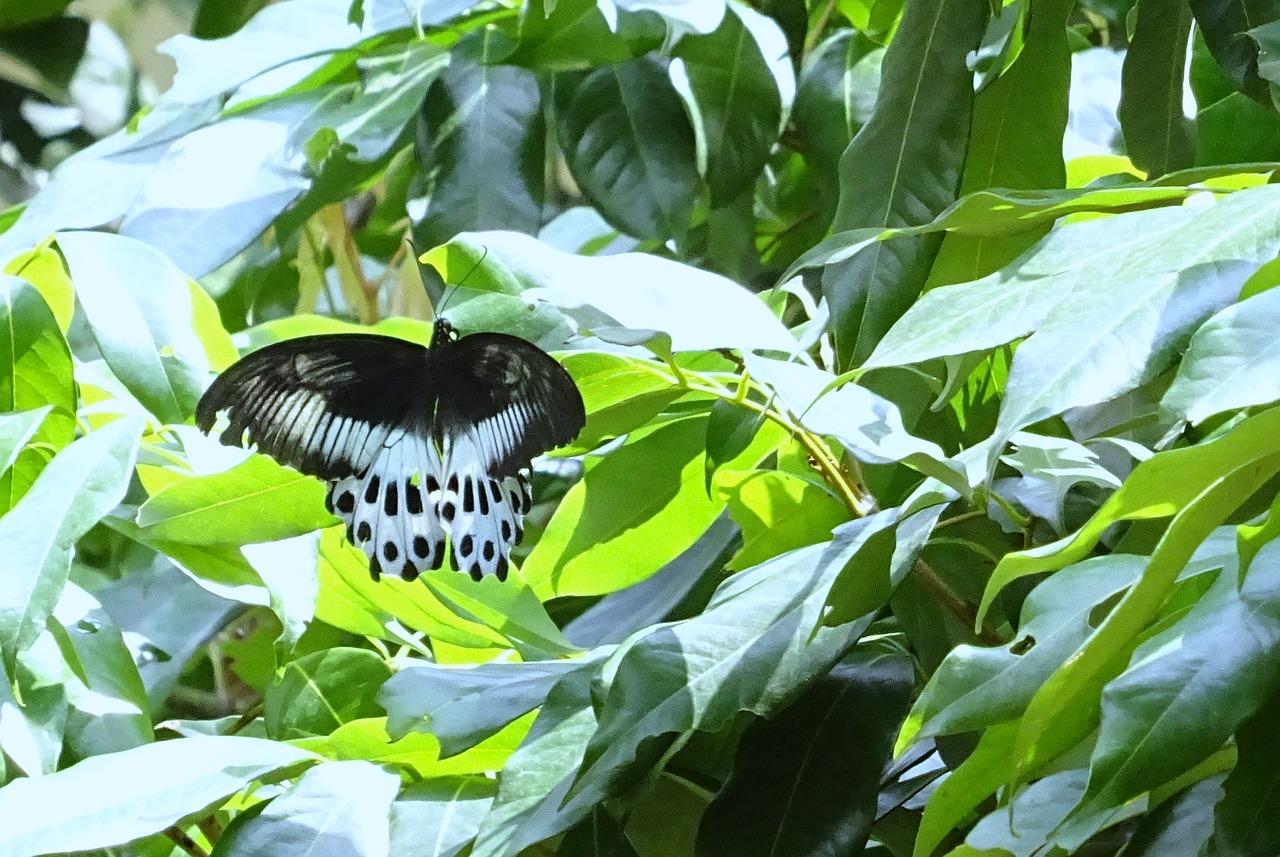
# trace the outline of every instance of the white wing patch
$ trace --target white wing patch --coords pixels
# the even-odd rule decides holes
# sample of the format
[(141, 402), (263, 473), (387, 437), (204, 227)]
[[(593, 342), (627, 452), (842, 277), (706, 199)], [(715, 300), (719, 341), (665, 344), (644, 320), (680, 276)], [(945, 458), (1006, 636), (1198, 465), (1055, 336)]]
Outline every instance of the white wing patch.
[(475, 430), (446, 440), (443, 459), (433, 442), (418, 432), (397, 429), (389, 434), (384, 446), (365, 473), (330, 482), (326, 503), (346, 524), (348, 540), (363, 550), (370, 562), (370, 571), (376, 581), (385, 572), (411, 581), (424, 572), (441, 568), (445, 557), (445, 535), (449, 535), (451, 564), (478, 580), (490, 573), (505, 581), (512, 548), (523, 539), (522, 519), (532, 504), (528, 469), (508, 478), (490, 476), (483, 451), (486, 445)]
[(425, 571), (441, 568), (445, 554), (445, 529), (439, 517), (441, 459), (433, 444), (418, 433), (398, 429), (389, 436), (383, 449), (365, 473), (331, 482), (327, 502), (331, 510), (342, 518), (347, 527), (347, 537), (369, 557), (371, 573), (376, 581), (383, 572), (398, 574), (402, 579), (412, 580)]
[(452, 545), (451, 561), (454, 566), (469, 573), (476, 581), (491, 573), (504, 581), (507, 575), (511, 549), (523, 539), (522, 519), (532, 505), (528, 469), (510, 477), (491, 476), (486, 455), (486, 438), (478, 429), (445, 439), (445, 479), (439, 507), (440, 517), (449, 525)]

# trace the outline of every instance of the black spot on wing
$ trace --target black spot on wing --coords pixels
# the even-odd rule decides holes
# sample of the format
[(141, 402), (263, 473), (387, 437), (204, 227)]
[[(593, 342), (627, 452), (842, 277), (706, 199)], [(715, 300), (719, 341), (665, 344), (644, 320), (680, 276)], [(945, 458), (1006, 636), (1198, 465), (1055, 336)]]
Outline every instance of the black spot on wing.
[(372, 334), (329, 334), (286, 340), (251, 353), (220, 375), (202, 397), (196, 411), (196, 424), (206, 432), (212, 429), (220, 412), (227, 413), (228, 426), (219, 438), (228, 445), (239, 445), (245, 435), (265, 453), (308, 474), (330, 480), (365, 471), (389, 434), (396, 426), (419, 424), (434, 410), (436, 390), (429, 373), (427, 348), (400, 339)]

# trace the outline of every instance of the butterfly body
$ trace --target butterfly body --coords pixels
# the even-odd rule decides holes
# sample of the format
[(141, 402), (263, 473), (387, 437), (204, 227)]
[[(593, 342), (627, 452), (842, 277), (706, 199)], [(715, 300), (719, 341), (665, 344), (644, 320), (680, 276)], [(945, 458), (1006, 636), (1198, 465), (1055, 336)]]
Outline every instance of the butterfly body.
[(348, 539), (365, 550), (375, 580), (385, 571), (410, 579), (444, 564), (448, 537), (451, 563), (479, 579), (489, 573), (505, 579), (511, 548), (523, 538), (522, 520), (531, 505), (529, 473), (533, 457), (572, 440), (586, 423), (582, 399), (569, 374), (547, 354), (521, 338), (497, 333), (479, 333), (459, 338), (449, 322), (440, 319), (429, 347), (377, 334), (327, 334), (282, 341), (253, 352), (215, 379), (197, 407), (197, 425), (208, 432), (222, 412), (228, 420), (221, 441), (236, 446), (246, 439), (277, 460), (329, 482), (326, 506), (346, 524)]

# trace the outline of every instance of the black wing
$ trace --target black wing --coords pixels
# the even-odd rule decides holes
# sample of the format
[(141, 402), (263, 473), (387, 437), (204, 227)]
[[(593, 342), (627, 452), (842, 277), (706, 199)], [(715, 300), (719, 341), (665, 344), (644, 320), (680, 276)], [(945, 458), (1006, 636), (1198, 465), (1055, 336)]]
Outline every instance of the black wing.
[(326, 334), (286, 340), (253, 352), (221, 374), (200, 399), (196, 414), (197, 425), (206, 433), (213, 427), (219, 411), (227, 411), (229, 425), (220, 438), (223, 443), (238, 446), (246, 433), (262, 452), (305, 473), (329, 480), (362, 474), (376, 458), (392, 429), (422, 427), (435, 404), (427, 348), (398, 338), (371, 334)]
[(432, 355), (432, 373), (438, 385), (437, 425), (444, 441), (470, 435), (485, 460), (478, 462), (485, 473), (494, 478), (515, 477), (536, 456), (573, 440), (585, 424), (584, 403), (574, 381), (565, 369), (538, 347), (518, 337), (497, 333), (477, 333), (443, 344)]

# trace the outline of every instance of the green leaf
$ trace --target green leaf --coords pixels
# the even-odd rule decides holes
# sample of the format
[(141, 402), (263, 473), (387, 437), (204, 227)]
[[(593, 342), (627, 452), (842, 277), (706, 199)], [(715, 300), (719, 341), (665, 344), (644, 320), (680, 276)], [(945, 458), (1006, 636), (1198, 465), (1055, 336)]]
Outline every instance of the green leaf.
[(595, 803), (619, 788), (625, 771), (658, 736), (686, 735), (694, 730), (714, 731), (722, 728), (742, 710), (768, 717), (808, 680), (826, 672), (870, 622), (872, 616), (835, 628), (820, 626), (829, 583), (844, 566), (848, 554), (816, 545), (797, 550), (738, 574), (722, 584), (703, 613), (685, 621), (658, 627), (638, 638), (617, 657), (614, 677), (599, 709), (599, 728), (592, 738), (568, 801), (573, 806)]
[(494, 630), (527, 661), (541, 660), (577, 654), (579, 650), (565, 639), (530, 585), (525, 583), (518, 572), (505, 582), (497, 580), (475, 582), (466, 575), (450, 570), (441, 570), (424, 575), (420, 580), (439, 601), (461, 618), (478, 622)]
[(324, 486), (314, 479), (282, 466), (265, 456), (254, 455), (229, 470), (205, 476), (191, 476), (172, 483), (147, 500), (138, 511), (138, 523), (146, 537), (196, 545), (237, 545), (278, 540), (304, 534), (333, 523), (334, 517), (324, 509)]
[(698, 853), (712, 857), (758, 853), (760, 843), (769, 843), (772, 854), (856, 853), (864, 847), (874, 821), (882, 771), (889, 758), (893, 738), (914, 688), (914, 670), (905, 653), (879, 644), (859, 646), (772, 719), (751, 724), (740, 739), (732, 773), (704, 813), (698, 832)]
[(1020, 716), (1040, 686), (1085, 642), (1094, 629), (1091, 621), (1096, 605), (1125, 590), (1139, 575), (1144, 564), (1142, 557), (1120, 554), (1092, 558), (1060, 571), (1034, 588), (1021, 607), (1021, 620), (1015, 640), (1005, 649), (960, 645), (948, 653), (916, 701), (898, 739), (898, 753), (910, 743), (938, 735), (975, 731)]
[[(981, 88), (975, 99), (963, 174), (958, 192), (962, 198), (935, 222), (945, 222), (959, 213), (974, 192), (1000, 188), (996, 195), (1006, 194), (1009, 189), (1057, 189), (1065, 184), (1062, 143), (1067, 121), (1067, 96), (1070, 83), (1070, 54), (1064, 28), (1073, 4), (1069, 0), (1037, 1), (1033, 15), (1028, 13), (1028, 3), (1005, 7), (1005, 15), (1016, 14), (1015, 30), (1002, 43), (1001, 57), (1012, 61), (1011, 67), (1000, 70), (998, 78)], [(1010, 262), (1048, 231), (1050, 224), (1046, 221), (1041, 227), (1009, 236), (971, 236), (952, 233), (945, 236), (929, 274), (926, 290), (941, 284), (969, 281), (988, 274)], [(990, 211), (984, 220), (993, 227), (1007, 212)], [(1025, 34), (1019, 29), (1028, 14)], [(1011, 58), (1019, 41), (1023, 47)]]
[(1068, 770), (1049, 775), (1019, 792), (1008, 807), (999, 807), (980, 820), (969, 833), (965, 840), (966, 844), (985, 853), (1011, 854), (1015, 857), (1032, 857), (1049, 849), (1050, 835), (1084, 790), (1085, 772), (1081, 770)]
[(1280, 324), (1280, 289), (1270, 289), (1248, 298), (1217, 313), (1194, 333), (1173, 383), (1161, 402), (1161, 408), (1197, 425), (1217, 413), (1237, 408), (1270, 403), (1280, 398), (1280, 344), (1273, 333)]
[(718, 28), (709, 35), (687, 35), (676, 44), (668, 74), (684, 102), (694, 132), (699, 170), (707, 179), (712, 207), (725, 206), (754, 184), (778, 137), (784, 112), (780, 85), (788, 87), (788, 97), (794, 92), (796, 82), (789, 62), (784, 64), (784, 82), (775, 80), (768, 61), (786, 54), (785, 39), (775, 23), (748, 8), (730, 5)]
[(1280, 12), (1270, 0), (1255, 2), (1247, 0), (1192, 0), (1190, 6), (1200, 31), (1212, 55), (1227, 78), (1236, 89), (1261, 103), (1266, 103), (1268, 95), (1266, 84), (1258, 75), (1258, 46), (1242, 35), (1254, 24), (1275, 19)]
[(467, 230), (506, 229), (534, 234), (541, 222), (544, 197), (544, 148), (546, 135), (537, 79), (533, 73), (511, 65), (483, 65), (456, 48), (451, 62), (426, 97), (417, 132), (419, 159), (431, 165), (428, 203), (414, 236), (425, 246), (436, 246)]
[(1264, 854), (1280, 846), (1280, 743), (1275, 741), (1275, 722), (1280, 713), (1280, 695), (1273, 691), (1265, 704), (1252, 713), (1236, 733), (1238, 761), (1223, 785), (1224, 795), (1213, 811), (1211, 853), (1223, 855)]
[(1079, 695), (1090, 694), (1090, 688), (1118, 673), (1117, 659), (1126, 659), (1137, 635), (1155, 615), (1168, 596), (1178, 576), (1199, 545), (1241, 503), (1280, 469), (1280, 453), (1273, 447), (1270, 452), (1255, 452), (1215, 479), (1176, 515), (1157, 545), (1141, 578), (1124, 596), (1082, 648), (1043, 685), (1031, 702), (1021, 722), (1014, 756), (1020, 777), (1054, 756), (1060, 724), (1077, 719), (1080, 713), (1066, 710), (1079, 705)]
[(378, 694), (378, 702), (387, 712), (389, 734), (397, 740), (412, 731), (429, 732), (439, 740), (441, 757), (452, 756), (469, 749), (543, 703), (552, 687), (568, 673), (579, 671), (595, 672), (607, 650), (579, 659), (523, 663), (488, 663), (465, 669), (415, 662), (392, 677)]
[(722, 511), (723, 503), (709, 498), (702, 484), (705, 452), (706, 418), (698, 416), (674, 420), (635, 434), (627, 444), (607, 456), (570, 489), (543, 535), (521, 568), (521, 574), (540, 598), (576, 594), (595, 594), (616, 590), (647, 577), (692, 545)]
[[(116, 624), (95, 598), (73, 583), (68, 583), (55, 609), (49, 628), (65, 661), (60, 670), (62, 682), (69, 706), (67, 722), (66, 745), (77, 757), (124, 750), (151, 742), (154, 738), (148, 700), (134, 657)], [(21, 657), (29, 662), (30, 651)]]
[(73, 443), (54, 458), (22, 500), (0, 519), (0, 542), (9, 551), (6, 572), (0, 576), (0, 649), (10, 672), (17, 654), (31, 644), (43, 629), (67, 581), (74, 544), (123, 498), (132, 474), (142, 425), (137, 419), (120, 419)]
[(583, 399), (587, 420), (586, 425), (569, 449), (587, 452), (595, 449), (605, 441), (624, 435), (640, 427), (659, 414), (673, 401), (684, 393), (666, 373), (666, 369), (651, 361), (640, 358), (603, 352), (575, 351), (564, 355), (563, 364), (573, 377)]
[(468, 273), (476, 288), (550, 301), (574, 317), (588, 330), (616, 331), (619, 325), (645, 342), (662, 332), (669, 335), (672, 351), (769, 349), (791, 353), (797, 348), (795, 338), (758, 297), (726, 277), (650, 254), (628, 253), (595, 257), (583, 257), (561, 252), (533, 238), (516, 233), (492, 231), (466, 234), (421, 256), (424, 263), (434, 266), (446, 282), (456, 282)]
[(401, 857), (457, 857), (474, 837), (494, 798), (497, 786), (493, 780), (481, 777), (427, 779), (406, 787), (392, 804), (389, 853)]
[[(907, 0), (900, 27), (885, 56), (875, 112), (842, 156), (840, 166), (840, 203), (833, 226), (836, 231), (865, 227), (899, 227), (928, 223), (956, 199), (965, 155), (973, 97), (973, 81), (964, 57), (980, 43), (990, 6), (982, 0)], [(940, 241), (936, 236), (875, 245), (849, 260), (827, 267), (821, 286), (831, 308), (831, 330), (840, 369), (863, 363), (889, 328), (913, 302), (923, 286)]]
[(4, 267), (4, 273), (20, 277), (35, 287), (45, 300), (58, 322), (59, 329), (65, 334), (70, 327), (76, 300), (74, 289), (62, 259), (52, 246), (52, 239), (48, 239), (36, 248), (15, 255)]
[(271, 801), (260, 813), (229, 829), (218, 843), (219, 852), (231, 857), (303, 857), (320, 853), (338, 853), (373, 857), (389, 853), (389, 822), (392, 805), (400, 786), (400, 777), (375, 765), (361, 761), (339, 761), (317, 765), (304, 772), (288, 791)]
[[(1180, 852), (1198, 854), (1203, 845), (1218, 828), (1214, 822), (1215, 807), (1223, 798), (1222, 776), (1215, 776), (1200, 781), (1147, 813), (1125, 847), (1126, 857), (1159, 857)], [(1225, 850), (1216, 852), (1221, 854), (1231, 853)]]
[(930, 857), (945, 838), (955, 830), (967, 816), (1008, 781), (1013, 768), (1010, 756), (1017, 733), (1017, 722), (1009, 722), (996, 725), (984, 732), (972, 753), (940, 783), (930, 796), (922, 816), (911, 857)]
[(56, 17), (70, 4), (70, 0), (0, 0), (0, 31), (14, 30), (25, 27), (40, 21)]
[(0, 275), (0, 366), (7, 367), (0, 374), (0, 413), (32, 410), (48, 407), (52, 409), (28, 440), (29, 444), (46, 447), (44, 452), (33, 449), (22, 450), (10, 464), (11, 472), (0, 472), (0, 515), (11, 509), (35, 481), (51, 455), (72, 441), (75, 429), (73, 416), (76, 411), (76, 396), (70, 351), (53, 314), (35, 287), (18, 278)]
[(362, 551), (343, 540), (340, 528), (334, 527), (322, 532), (318, 574), (319, 590), (316, 606), (316, 618), (353, 633), (402, 642), (407, 629), (419, 630), (432, 638), (459, 646), (479, 649), (510, 645), (500, 633), (474, 620), (459, 616), (455, 610), (441, 602), (430, 590), (420, 583), (407, 584), (397, 578), (385, 578), (380, 582), (372, 581), (368, 569), (368, 559)]
[(803, 426), (815, 434), (835, 436), (859, 461), (876, 464), (902, 463), (928, 476), (932, 476), (965, 495), (971, 493), (968, 481), (961, 467), (950, 461), (937, 444), (911, 435), (904, 428), (901, 415), (894, 403), (857, 384), (849, 383), (832, 390), (837, 379), (829, 373), (802, 365), (745, 354), (744, 361), (750, 375), (775, 391), (779, 403), (794, 415)]
[(835, 184), (839, 158), (854, 136), (871, 117), (879, 84), (884, 50), (852, 30), (842, 29), (827, 37), (806, 57), (800, 74), (795, 103), (791, 112), (791, 121), (805, 144), (805, 149)]
[(982, 621), (996, 594), (1011, 582), (1028, 575), (1057, 570), (1086, 557), (1108, 527), (1119, 521), (1152, 519), (1170, 517), (1187, 508), (1224, 476), (1249, 461), (1264, 457), (1274, 450), (1274, 439), (1280, 430), (1280, 407), (1256, 415), (1236, 426), (1226, 435), (1195, 447), (1164, 451), (1140, 463), (1119, 488), (1075, 534), (1050, 544), (1004, 556), (990, 578), (979, 609), (978, 622)]
[(47, 405), (40, 408), (12, 413), (0, 413), (0, 475), (4, 474), (15, 462), (25, 446), (51, 411), (52, 407)]
[(1137, 16), (1123, 68), (1121, 100), (1117, 111), (1125, 141), (1126, 152), (1135, 165), (1154, 177), (1192, 166), (1195, 161), (1195, 142), (1191, 123), (1183, 114), (1183, 84), (1192, 19), (1190, 6), (1178, 0), (1141, 0), (1136, 4)]
[(366, 649), (336, 647), (310, 654), (286, 664), (278, 681), (267, 688), (263, 701), (267, 734), (275, 740), (288, 740), (316, 735), (327, 735), (343, 724), (362, 718), (378, 716), (382, 711), (374, 701), (375, 692), (393, 675), (383, 658)]
[(607, 20), (601, 7), (593, 0), (531, 0), (523, 6), (518, 45), (504, 62), (539, 71), (566, 71), (626, 62), (661, 47), (665, 29), (651, 17), (626, 14), (618, 15), (616, 21)]
[(504, 765), (496, 799), (481, 824), (472, 853), (473, 857), (513, 857), (524, 848), (567, 830), (589, 813), (590, 807), (564, 807), (564, 800), (588, 742), (597, 725), (591, 694), (592, 672), (573, 671), (556, 684), (548, 694), (525, 740)]
[(705, 487), (710, 492), (713, 476), (721, 466), (746, 451), (765, 421), (765, 412), (751, 410), (718, 398), (711, 406), (707, 427), (705, 470)]
[(73, 232), (59, 234), (57, 239), (95, 339), (113, 373), (145, 407), (164, 423), (184, 423), (192, 416), (208, 377), (209, 366), (204, 347), (192, 330), (193, 304), (187, 278), (162, 253), (138, 241), (105, 233)]
[(241, 28), (259, 11), (268, 4), (268, 0), (200, 0), (191, 29), (191, 35), (201, 39), (214, 39), (229, 36)]
[(743, 569), (763, 562), (789, 550), (829, 540), (833, 529), (849, 519), (850, 513), (843, 503), (822, 487), (793, 474), (775, 470), (721, 472), (716, 489), (725, 495), (733, 520), (741, 527), (744, 543), (728, 564), (732, 569)]
[(1227, 577), (1224, 604), (1205, 597), (1178, 626), (1179, 646), (1150, 654), (1107, 685), (1102, 696), (1102, 724), (1091, 762), (1089, 784), (1080, 803), (1056, 837), (1060, 843), (1080, 842), (1092, 834), (1092, 817), (1106, 814), (1135, 796), (1171, 780), (1216, 752), (1233, 732), (1264, 702), (1280, 676), (1280, 544), (1272, 544), (1258, 555), (1240, 589)]
[(683, 237), (690, 227), (694, 201), (699, 196), (700, 182), (697, 172), (694, 135), (681, 104), (661, 65), (648, 57), (598, 68), (581, 78), (560, 75), (555, 82), (555, 113), (559, 138), (569, 170), (584, 196), (618, 229), (639, 238), (658, 241)]
[(165, 741), (121, 752), (92, 757), (61, 771), (38, 778), (17, 779), (0, 789), (0, 815), (6, 819), (6, 839), (0, 843), (0, 856), (11, 857), (102, 848), (122, 844), (162, 830), (183, 818), (203, 812), (262, 776), (312, 760), (313, 755), (288, 745), (252, 738), (223, 736)]

